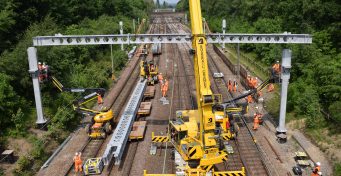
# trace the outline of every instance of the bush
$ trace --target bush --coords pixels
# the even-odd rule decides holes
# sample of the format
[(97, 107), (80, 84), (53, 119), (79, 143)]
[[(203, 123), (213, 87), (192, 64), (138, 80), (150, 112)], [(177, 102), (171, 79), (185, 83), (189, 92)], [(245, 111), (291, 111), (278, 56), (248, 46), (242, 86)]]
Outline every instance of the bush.
[(20, 156), (18, 161), (17, 162), (16, 167), (13, 174), (16, 175), (21, 176), (26, 175), (24, 176), (28, 175), (26, 176), (35, 175), (31, 172), (33, 171), (29, 171), (33, 163), (33, 161), (31, 157), (25, 156)]
[(341, 163), (339, 162), (340, 163), (336, 163), (334, 166), (334, 175), (336, 176), (340, 176), (341, 174)]

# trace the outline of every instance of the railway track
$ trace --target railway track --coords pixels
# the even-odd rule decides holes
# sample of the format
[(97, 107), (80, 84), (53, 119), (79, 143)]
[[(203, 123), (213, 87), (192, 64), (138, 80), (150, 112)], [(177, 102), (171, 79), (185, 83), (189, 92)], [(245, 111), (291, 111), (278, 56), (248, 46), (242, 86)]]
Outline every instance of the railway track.
[[(120, 166), (113, 166), (109, 168), (107, 173), (105, 174), (108, 175), (133, 175), (131, 173), (134, 168), (133, 165), (137, 151), (141, 142), (142, 141), (132, 141), (128, 143), (127, 147), (127, 151), (123, 159), (124, 160)], [(152, 23), (150, 29), (150, 33), (161, 33), (166, 32), (163, 24), (163, 20), (162, 18), (160, 19), (154, 19), (154, 21), (152, 21), (157, 23)], [(161, 59), (160, 55), (153, 55), (153, 59), (152, 59), (157, 66), (159, 66), (159, 63)], [(139, 68), (134, 70), (138, 72), (139, 72)], [(164, 47), (161, 48), (163, 51)]]
[[(139, 78), (139, 62), (137, 61), (133, 66), (132, 72), (128, 75), (130, 75), (129, 79), (127, 79), (119, 89), (120, 94), (119, 92), (116, 97), (110, 97), (109, 108), (113, 110), (113, 113), (114, 117), (119, 117), (123, 110), (125, 109), (121, 108), (124, 106), (128, 99), (135, 85)], [(82, 160), (85, 161), (89, 158), (99, 157), (100, 152), (108, 142), (111, 137), (111, 135), (110, 135), (105, 139), (89, 139), (85, 144), (80, 150), (82, 154)], [(72, 164), (68, 169), (64, 175), (66, 176), (69, 175), (74, 175), (74, 165), (72, 162)], [(115, 124), (117, 124), (119, 120), (119, 118), (115, 118)], [(153, 30), (153, 27), (151, 27), (151, 30)], [(111, 94), (110, 91), (108, 96)]]
[[(192, 57), (187, 51), (192, 47), (188, 44), (169, 44), (169, 47), (171, 54), (170, 58), (172, 58), (175, 65), (173, 68), (173, 91), (171, 115), (170, 117), (174, 116), (177, 110), (188, 109), (192, 109), (197, 108), (195, 96), (195, 82)], [(234, 154), (230, 155), (227, 163), (225, 163), (225, 169), (230, 170), (239, 170), (245, 165), (248, 175), (269, 175), (259, 151), (253, 141), (252, 134), (247, 125), (243, 118), (236, 122), (240, 125), (240, 130), (238, 134), (238, 140), (232, 142), (231, 145), (236, 149)], [(124, 87), (118, 97), (114, 99), (114, 100), (110, 107), (113, 109), (115, 117), (118, 117), (122, 109), (139, 76), (139, 64), (136, 64), (131, 74), (131, 77), (125, 83)], [(130, 142), (129, 145), (124, 164), (120, 169), (121, 175), (130, 175), (135, 157), (139, 146), (139, 142)], [(84, 159), (94, 157), (96, 157), (102, 147), (106, 143), (105, 140), (89, 140), (87, 144), (82, 149)], [(184, 26), (175, 23), (165, 24), (162, 22), (173, 21), (165, 18), (157, 22), (157, 24), (151, 24), (150, 33), (161, 33), (162, 28), (163, 26), (163, 33), (169, 30), (173, 32), (178, 32), (179, 26), (182, 27)], [(219, 57), (212, 56), (211, 51), (207, 49), (210, 74), (211, 78), (215, 72), (222, 72), (222, 63), (228, 70), (228, 67), (224, 61)], [(224, 101), (232, 98), (232, 95), (229, 94), (226, 87), (226, 79), (221, 78), (217, 79), (213, 79), (212, 90), (223, 95), (223, 99)], [(153, 57), (155, 63), (159, 66), (160, 56)], [(72, 165), (65, 175), (72, 174), (73, 167)], [(107, 175), (111, 175), (113, 169), (109, 169)], [(186, 31), (189, 29), (185, 28), (180, 30)], [(168, 166), (174, 168), (173, 162), (172, 165)], [(165, 44), (162, 49), (165, 50)]]
[[(81, 153), (82, 153), (81, 157), (82, 161), (84, 161), (89, 158), (95, 158), (99, 151), (101, 146), (103, 145), (104, 141), (103, 139), (89, 139), (83, 147), (82, 146)], [(74, 171), (74, 165), (71, 165), (64, 175), (66, 176), (71, 175), (75, 175), (76, 173)]]
[[(261, 152), (259, 148), (253, 141), (254, 141), (253, 135), (247, 123), (243, 117), (242, 116), (240, 120), (236, 122), (239, 126), (240, 131), (239, 129), (237, 140), (233, 142), (236, 147), (237, 147), (240, 158), (240, 159), (236, 158), (232, 158), (240, 164), (235, 164), (238, 165), (242, 164), (246, 167), (247, 173), (247, 174), (251, 176), (266, 175), (270, 175), (269, 172), (270, 172), (266, 166), (263, 157), (261, 156)], [(222, 72), (222, 70), (217, 66), (220, 65), (225, 65), (228, 69), (228, 67), (225, 62), (222, 61), (222, 58), (218, 57), (213, 57), (208, 51), (208, 59), (212, 61), (211, 67), (214, 66), (217, 72)], [(233, 95), (231, 93), (227, 93), (229, 99), (233, 99)], [(224, 82), (225, 86), (226, 84), (226, 79)]]
[[(253, 141), (252, 133), (247, 125), (245, 121), (242, 120), (236, 123), (240, 126), (240, 130), (238, 133), (238, 138), (236, 141), (232, 141), (231, 145), (235, 149), (234, 154), (230, 154), (228, 162), (225, 163), (225, 169), (230, 170), (240, 170), (245, 165), (248, 175), (269, 175), (269, 171), (260, 155), (261, 152), (257, 146)], [(225, 79), (221, 78), (213, 78), (212, 84), (212, 91), (217, 93), (222, 94), (223, 100), (224, 101), (232, 99), (232, 95), (228, 91), (226, 86), (227, 80), (226, 76), (230, 77), (233, 75), (232, 73), (226, 74), (226, 70), (225, 73)], [(210, 78), (215, 73), (224, 72), (221, 68), (222, 66), (226, 66), (225, 70), (229, 68), (226, 64), (220, 57), (213, 56), (212, 51), (208, 49), (207, 52), (208, 63), (210, 72)], [(191, 48), (188, 44), (181, 44), (188, 50)], [(191, 63), (193, 64), (193, 60)]]

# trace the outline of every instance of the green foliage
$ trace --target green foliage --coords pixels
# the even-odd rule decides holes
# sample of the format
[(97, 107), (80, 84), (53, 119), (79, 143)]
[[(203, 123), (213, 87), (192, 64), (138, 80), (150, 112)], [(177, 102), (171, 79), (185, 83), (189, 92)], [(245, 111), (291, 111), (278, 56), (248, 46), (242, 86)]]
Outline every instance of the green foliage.
[[(153, 0), (103, 0), (99, 1), (85, 0), (81, 2), (74, 0), (67, 1), (59, 0), (33, 0), (29, 1), (9, 0), (0, 2), (0, 57), (0, 106), (1, 146), (6, 134), (31, 136), (26, 130), (34, 125), (36, 116), (31, 78), (28, 72), (27, 48), (32, 46), (32, 37), (52, 35), (60, 33), (64, 35), (103, 34), (119, 34), (119, 20), (124, 22), (124, 33), (132, 33), (132, 19), (147, 18), (147, 14), (153, 7)], [(72, 46), (38, 47), (38, 61), (47, 63), (50, 67), (51, 74), (60, 80), (65, 87), (76, 87), (80, 88), (95, 87), (108, 88), (111, 82), (111, 71), (110, 46)], [(44, 108), (44, 116), (52, 120), (42, 138), (28, 137), (34, 147), (28, 156), (20, 156), (15, 169), (12, 175), (34, 175), (46, 158), (45, 146), (51, 139), (62, 142), (79, 123), (80, 119), (72, 109), (72, 102), (83, 95), (69, 92), (61, 93), (49, 82), (41, 84), (42, 101)], [(113, 46), (114, 64), (114, 72), (120, 71), (125, 65), (128, 57), (124, 51), (120, 51), (119, 46)]]
[(337, 175), (341, 175), (341, 163), (339, 162), (340, 163), (336, 163), (334, 166), (334, 175), (339, 176)]
[(341, 101), (336, 101), (334, 102), (330, 105), (328, 109), (330, 113), (332, 119), (336, 121), (337, 123), (341, 123)]
[[(7, 75), (5, 74), (0, 72), (0, 113), (3, 118), (1, 118), (0, 122), (0, 126), (3, 127), (10, 126), (12, 121), (9, 117), (13, 117), (13, 115), (19, 107), (21, 106), (25, 107), (24, 105), (25, 101), (19, 97), (13, 89), (13, 88), (10, 84), (11, 78)], [(16, 114), (20, 116), (22, 115), (20, 114)], [(2, 129), (1, 132), (5, 132)], [(21, 111), (20, 107), (20, 111), (21, 113)]]
[(31, 172), (33, 171), (30, 171), (30, 167), (32, 166), (33, 162), (33, 158), (28, 156), (20, 156), (17, 162), (16, 167), (13, 174), (17, 176), (22, 176), (20, 175), (28, 176), (35, 175)]
[[(276, 60), (281, 59), (281, 52), (283, 48), (291, 48), (293, 52), (291, 81), (288, 100), (288, 110), (297, 115), (302, 116), (307, 118), (307, 127), (312, 128), (320, 126), (324, 120), (320, 111), (324, 111), (334, 119), (329, 122), (340, 124), (340, 104), (341, 98), (340, 94), (341, 90), (341, 54), (339, 54), (341, 46), (340, 28), (341, 24), (340, 20), (341, 16), (341, 4), (337, 0), (321, 1), (302, 0), (296, 1), (292, 0), (286, 1), (273, 1), (267, 0), (259, 1), (244, 1), (202, 0), (201, 4), (203, 15), (208, 21), (210, 28), (213, 32), (221, 32), (221, 19), (227, 19), (227, 32), (238, 33), (281, 33), (287, 31), (293, 33), (309, 33), (313, 34), (313, 44), (304, 46), (300, 45), (273, 45), (265, 44), (249, 45), (244, 44), (240, 46), (244, 51), (256, 53), (259, 62), (270, 65)], [(177, 9), (188, 11), (188, 0), (182, 0), (177, 4)]]
[(12, 114), (12, 116), (11, 120), (14, 125), (15, 125), (15, 133), (20, 135), (24, 134), (24, 132), (26, 129), (25, 123), (26, 121), (24, 117), (24, 113), (23, 113), (21, 108), (19, 108), (17, 112), (15, 113), (17, 114)]

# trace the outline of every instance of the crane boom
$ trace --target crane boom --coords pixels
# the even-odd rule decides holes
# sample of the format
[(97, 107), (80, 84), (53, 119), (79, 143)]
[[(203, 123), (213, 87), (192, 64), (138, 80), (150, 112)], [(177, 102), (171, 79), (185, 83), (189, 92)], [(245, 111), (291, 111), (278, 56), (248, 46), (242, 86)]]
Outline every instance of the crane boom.
[(200, 0), (190, 0), (189, 3), (191, 21), (192, 33), (193, 40), (192, 41), (192, 46), (194, 50), (194, 66), (196, 85), (197, 102), (198, 106), (198, 112), (200, 123), (200, 139), (205, 147), (208, 146), (212, 146), (216, 145), (215, 140), (208, 137), (214, 135), (213, 133), (215, 126), (215, 119), (212, 113), (212, 105), (215, 100), (210, 87), (210, 83), (208, 69), (208, 64), (206, 50), (206, 44), (207, 46), (205, 35), (203, 32), (202, 19), (201, 13)]

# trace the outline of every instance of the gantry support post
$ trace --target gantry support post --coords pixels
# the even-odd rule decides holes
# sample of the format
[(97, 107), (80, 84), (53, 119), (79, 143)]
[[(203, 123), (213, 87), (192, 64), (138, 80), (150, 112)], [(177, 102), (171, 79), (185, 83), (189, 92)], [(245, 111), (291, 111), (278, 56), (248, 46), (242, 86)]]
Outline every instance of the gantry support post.
[(280, 112), (279, 125), (276, 129), (277, 133), (280, 134), (285, 134), (279, 139), (283, 139), (285, 142), (286, 140), (286, 135), (287, 130), (285, 127), (286, 108), (287, 102), (287, 96), (289, 81), (290, 77), (291, 61), (291, 57), (292, 53), (290, 49), (284, 49), (282, 53), (282, 57), (281, 74), (282, 85), (281, 88), (281, 97)]
[[(123, 35), (123, 22), (121, 21), (119, 22), (120, 30), (120, 34)], [(124, 51), (124, 46), (125, 45), (121, 44), (121, 50)]]
[(28, 55), (29, 67), (29, 73), (31, 74), (32, 78), (36, 106), (37, 115), (37, 119), (36, 124), (39, 126), (43, 126), (48, 121), (44, 118), (43, 114), (43, 111), (41, 97), (40, 86), (38, 78), (39, 72), (37, 64), (37, 51), (35, 47), (29, 47), (27, 50)]
[[(222, 28), (223, 34), (225, 34), (226, 28), (226, 21), (227, 20), (223, 19), (222, 24)], [(222, 49), (225, 49), (225, 41), (223, 41), (222, 45)]]

